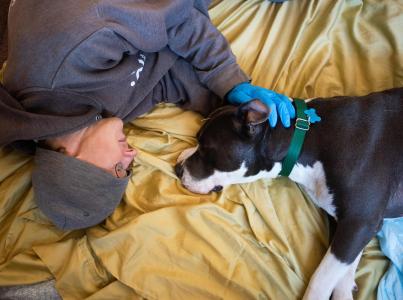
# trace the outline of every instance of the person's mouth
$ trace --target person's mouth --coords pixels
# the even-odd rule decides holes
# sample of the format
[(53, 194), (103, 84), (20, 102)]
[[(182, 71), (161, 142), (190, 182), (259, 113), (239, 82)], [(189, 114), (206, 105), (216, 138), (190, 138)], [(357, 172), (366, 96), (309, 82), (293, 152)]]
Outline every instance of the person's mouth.
[(137, 151), (133, 148), (127, 148), (124, 153), (123, 159), (122, 162), (125, 169), (129, 168), (129, 167), (132, 163), (137, 154)]

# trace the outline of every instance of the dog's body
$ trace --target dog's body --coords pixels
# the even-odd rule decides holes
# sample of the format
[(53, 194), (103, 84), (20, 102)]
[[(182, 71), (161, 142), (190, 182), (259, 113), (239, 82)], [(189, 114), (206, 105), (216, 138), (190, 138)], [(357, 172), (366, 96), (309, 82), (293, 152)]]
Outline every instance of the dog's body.
[[(383, 219), (403, 216), (403, 115), (403, 87), (360, 97), (336, 97), (329, 99), (315, 99), (307, 103), (309, 108), (314, 108), (323, 121), (311, 125), (306, 137), (301, 154), (289, 177), (303, 187), (317, 205), (322, 208), (338, 222), (330, 247), (311, 279), (303, 299), (328, 299), (333, 292), (333, 299), (352, 299), (352, 291), (355, 287), (354, 276), (363, 248), (381, 227)], [(176, 168), (184, 186), (194, 192), (205, 193), (229, 184), (249, 182), (261, 178), (272, 178), (278, 176), (281, 169), (281, 163), (287, 153), (294, 130), (278, 126), (274, 129), (270, 129), (266, 121), (269, 111), (260, 101), (252, 101), (239, 107), (227, 106), (214, 112), (198, 133), (199, 145), (183, 154)], [(221, 151), (224, 144), (226, 151)]]

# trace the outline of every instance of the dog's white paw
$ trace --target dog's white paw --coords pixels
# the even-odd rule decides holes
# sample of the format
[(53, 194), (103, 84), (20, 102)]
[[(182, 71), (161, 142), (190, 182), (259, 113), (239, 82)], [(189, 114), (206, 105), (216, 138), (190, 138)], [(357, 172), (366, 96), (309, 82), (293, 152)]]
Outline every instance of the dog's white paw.
[(351, 272), (348, 272), (338, 283), (333, 291), (332, 298), (332, 300), (353, 300), (353, 291), (357, 291), (358, 289), (356, 284), (354, 280), (354, 274), (351, 274)]
[(314, 291), (313, 289), (309, 288), (305, 291), (305, 293), (302, 300), (322, 300), (324, 299), (322, 293), (319, 291)]
[(333, 300), (352, 300), (354, 299), (351, 291), (346, 291), (336, 290), (333, 292), (332, 299)]

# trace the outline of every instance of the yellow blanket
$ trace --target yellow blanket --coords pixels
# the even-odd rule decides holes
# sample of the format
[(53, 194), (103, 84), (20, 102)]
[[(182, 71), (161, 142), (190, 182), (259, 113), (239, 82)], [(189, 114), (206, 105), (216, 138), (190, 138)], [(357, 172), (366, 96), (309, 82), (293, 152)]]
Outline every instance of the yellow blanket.
[[(327, 249), (326, 217), (301, 192), (295, 184), (287, 179), (261, 180), (251, 184), (234, 185), (217, 194), (205, 195), (193, 194), (182, 188), (173, 171), (173, 166), (180, 151), (195, 144), (195, 135), (203, 120), (199, 115), (168, 105), (157, 107), (150, 113), (125, 126), (129, 143), (139, 150), (131, 179), (121, 204), (105, 223), (84, 231), (62, 232), (53, 227), (35, 206), (31, 184), (32, 158), (6, 149), (0, 149), (0, 285), (29, 284), (55, 277), (57, 290), (65, 299), (300, 299), (309, 279)], [(215, 0), (210, 7), (211, 19), (230, 41), (243, 69), (252, 76), (254, 83), (296, 97), (306, 98), (319, 96), (356, 95), (403, 85), (403, 5), (402, 1), (353, 0), (290, 1), (280, 5), (258, 0)], [(366, 248), (357, 273), (358, 299), (375, 299), (377, 284), (388, 265), (374, 238)]]

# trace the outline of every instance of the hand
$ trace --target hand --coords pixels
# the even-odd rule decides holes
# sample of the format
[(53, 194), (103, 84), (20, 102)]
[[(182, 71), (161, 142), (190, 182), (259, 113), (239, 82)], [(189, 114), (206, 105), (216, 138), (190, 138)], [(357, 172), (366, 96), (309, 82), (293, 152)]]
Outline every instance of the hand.
[(270, 113), (268, 119), (271, 127), (275, 127), (278, 119), (278, 113), (284, 127), (290, 127), (290, 118), (295, 118), (295, 110), (293, 105), (289, 98), (283, 95), (267, 89), (257, 86), (252, 85), (248, 82), (244, 82), (237, 85), (227, 94), (226, 99), (231, 103), (236, 104), (240, 104), (249, 101), (253, 99), (258, 99), (267, 105), (270, 109)]

